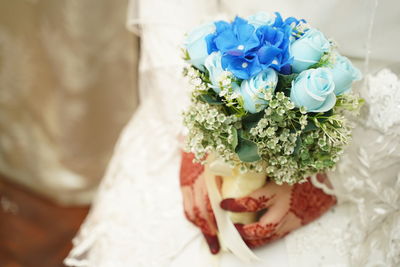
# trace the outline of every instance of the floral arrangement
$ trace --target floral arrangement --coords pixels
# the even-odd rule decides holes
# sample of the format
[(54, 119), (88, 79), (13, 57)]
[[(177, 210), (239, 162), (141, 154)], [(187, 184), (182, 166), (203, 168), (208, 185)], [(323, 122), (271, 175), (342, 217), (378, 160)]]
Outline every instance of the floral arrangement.
[(264, 172), (278, 184), (287, 183), (291, 184), (304, 181), (307, 176), (333, 168), (344, 148), (351, 138), (351, 125), (346, 117), (359, 111), (362, 101), (351, 92), (352, 82), (361, 79), (360, 71), (353, 66), (349, 59), (339, 54), (333, 41), (326, 38), (323, 33), (301, 20), (291, 17), (283, 19), (279, 13), (272, 15), (260, 13), (244, 19), (238, 16), (231, 22), (221, 21), (205, 24), (195, 29), (187, 36), (183, 50), (185, 59), (188, 64), (184, 70), (184, 75), (188, 77), (193, 88), (192, 95), (192, 104), (184, 114), (184, 123), (189, 130), (186, 146), (187, 150), (194, 153), (198, 161), (203, 161), (208, 153), (215, 153), (233, 167), (239, 166), (241, 172), (253, 171)]

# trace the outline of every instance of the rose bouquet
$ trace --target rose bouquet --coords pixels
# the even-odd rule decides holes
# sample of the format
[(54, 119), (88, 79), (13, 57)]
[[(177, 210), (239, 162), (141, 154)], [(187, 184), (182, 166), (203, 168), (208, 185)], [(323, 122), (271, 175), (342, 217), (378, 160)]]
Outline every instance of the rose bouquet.
[[(334, 167), (351, 136), (351, 125), (346, 117), (352, 113), (357, 113), (362, 101), (350, 91), (353, 81), (361, 79), (360, 71), (353, 66), (349, 59), (339, 54), (333, 41), (326, 38), (323, 33), (312, 27), (304, 21), (291, 17), (284, 20), (278, 12), (273, 15), (260, 13), (245, 19), (237, 17), (232, 21), (218, 21), (200, 26), (187, 35), (183, 50), (185, 59), (188, 64), (183, 71), (193, 88), (190, 107), (184, 113), (184, 123), (189, 130), (186, 142), (187, 151), (193, 153), (196, 161), (210, 165), (210, 170), (223, 178), (222, 193), (223, 197), (241, 197), (262, 186), (267, 179), (277, 184), (293, 184), (305, 182), (308, 176), (326, 172)], [(254, 214), (243, 214), (238, 218), (231, 217), (234, 222), (248, 223), (255, 220)]]

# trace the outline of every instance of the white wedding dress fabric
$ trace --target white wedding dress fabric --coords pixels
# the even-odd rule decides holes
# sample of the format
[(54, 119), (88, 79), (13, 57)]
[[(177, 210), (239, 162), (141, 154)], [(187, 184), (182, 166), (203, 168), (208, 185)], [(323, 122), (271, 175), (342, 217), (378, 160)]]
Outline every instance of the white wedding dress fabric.
[(368, 86), (360, 90), (360, 95), (367, 101), (354, 131), (352, 144), (348, 147), (335, 171), (331, 172), (329, 176), (339, 201), (338, 205), (319, 220), (298, 230), (286, 237), (289, 259), (293, 260), (291, 266), (320, 266), (399, 266), (400, 261), (400, 118), (397, 114), (400, 110), (400, 81), (398, 76), (388, 69), (384, 69), (375, 75), (367, 77)]
[[(178, 178), (180, 163), (181, 140), (185, 132), (181, 122), (181, 112), (189, 103), (189, 87), (181, 75), (180, 46), (186, 32), (199, 23), (221, 16), (221, 12), (246, 14), (261, 9), (268, 11), (281, 10), (286, 5), (285, 14), (312, 19), (303, 14), (299, 15), (290, 3), (310, 4), (315, 1), (216, 1), (172, 0), (167, 1), (145, 0), (139, 2), (131, 1), (128, 13), (128, 27), (141, 38), (140, 89), (140, 107), (121, 135), (113, 156), (90, 213), (74, 241), (74, 247), (65, 261), (66, 266), (87, 266), (106, 267), (111, 266), (160, 267), (201, 267), (210, 266), (233, 267), (286, 266), (295, 267), (334, 266), (338, 267), (355, 266), (400, 266), (400, 178), (400, 84), (398, 76), (387, 69), (366, 78), (368, 83), (358, 85), (359, 92), (367, 101), (357, 121), (353, 140), (335, 171), (329, 174), (339, 204), (319, 219), (297, 230), (280, 240), (254, 251), (262, 259), (258, 262), (244, 263), (231, 254), (223, 252), (216, 256), (211, 255), (199, 230), (186, 220), (184, 216)], [(327, 1), (316, 8), (334, 17), (346, 10), (341, 4), (336, 6)], [(376, 53), (376, 66), (398, 56), (389, 57), (386, 46)], [(365, 11), (376, 3), (372, 1), (359, 1)], [(359, 39), (368, 40), (368, 25), (365, 30)], [(338, 23), (337, 28), (350, 34), (343, 24)], [(358, 51), (354, 44), (355, 55), (360, 57), (364, 54)], [(351, 54), (352, 48), (342, 44)], [(272, 10), (268, 3), (277, 3)], [(368, 11), (359, 16), (371, 16)], [(321, 21), (329, 21), (321, 15)], [(394, 8), (385, 5), (386, 10)]]

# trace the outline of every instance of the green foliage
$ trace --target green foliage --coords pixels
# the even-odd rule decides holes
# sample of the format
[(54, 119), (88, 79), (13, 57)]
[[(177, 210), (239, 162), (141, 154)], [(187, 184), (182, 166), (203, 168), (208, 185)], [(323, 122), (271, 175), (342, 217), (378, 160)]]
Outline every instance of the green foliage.
[(314, 122), (310, 120), (307, 124), (303, 130), (304, 133), (310, 132), (318, 129), (318, 128)]
[(231, 128), (231, 132), (230, 134), (232, 141), (230, 144), (231, 144), (231, 148), (236, 151), (237, 145), (238, 147), (239, 141), (238, 132), (236, 128), (232, 127)]
[(244, 130), (249, 132), (251, 129), (251, 128), (255, 127), (260, 120), (264, 115), (265, 113), (264, 111), (260, 111), (260, 112), (253, 114), (249, 114), (245, 116), (242, 117), (242, 125)]
[(202, 94), (197, 98), (202, 101), (207, 103), (211, 105), (222, 105), (223, 103), (221, 99), (215, 96), (213, 96), (209, 94)]
[(334, 62), (336, 60), (332, 51), (327, 51), (329, 52), (324, 53), (320, 60), (316, 63), (308, 68), (313, 69), (314, 69), (322, 67), (332, 67)]
[(255, 114), (250, 114), (244, 111), (241, 97), (235, 93), (232, 87), (232, 82), (238, 82), (228, 75), (221, 82), (221, 91), (218, 95), (210, 86), (207, 72), (202, 72), (194, 68), (189, 68), (185, 72), (194, 88), (192, 98), (192, 104), (184, 114), (184, 123), (189, 130), (186, 147), (188, 151), (195, 153), (196, 159), (200, 161), (209, 153), (215, 153), (231, 165), (240, 167), (241, 170), (253, 170), (267, 173), (269, 177), (277, 183), (287, 183), (291, 184), (302, 181), (310, 174), (327, 171), (335, 165), (346, 144), (350, 141), (351, 133), (351, 127), (345, 117), (349, 113), (357, 114), (363, 101), (352, 94), (345, 94), (337, 97), (336, 105), (332, 110), (322, 113), (309, 113), (303, 107), (297, 108), (289, 98), (291, 83), (296, 75), (279, 75), (279, 82), (274, 94), (268, 97), (269, 104), (267, 108)]
[(187, 50), (188, 49), (182, 48), (181, 50), (182, 52), (182, 56), (183, 60), (188, 61), (191, 59), (189, 54)]
[[(256, 143), (242, 136), (242, 134), (239, 134), (238, 139), (238, 144), (235, 150), (240, 160), (244, 162), (253, 162), (257, 161), (261, 159), (260, 155), (258, 153), (258, 147)], [(238, 133), (242, 133), (241, 131)]]
[(275, 91), (278, 92), (284, 92), (286, 96), (289, 96), (290, 94), (290, 89), (292, 85), (292, 81), (299, 75), (297, 74), (292, 74), (288, 75), (278, 74), (278, 81), (277, 86)]

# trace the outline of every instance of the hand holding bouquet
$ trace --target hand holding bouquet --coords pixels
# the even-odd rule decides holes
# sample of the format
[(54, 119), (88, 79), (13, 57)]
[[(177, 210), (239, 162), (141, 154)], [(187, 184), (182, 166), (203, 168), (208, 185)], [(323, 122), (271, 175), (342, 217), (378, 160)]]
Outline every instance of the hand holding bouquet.
[[(266, 244), (282, 237), (303, 225), (312, 221), (320, 216), (336, 203), (335, 197), (325, 194), (322, 190), (315, 187), (308, 179), (306, 182), (296, 184), (291, 186), (287, 184), (279, 185), (273, 182), (269, 182), (262, 187), (243, 197), (239, 198), (226, 198), (220, 204), (223, 209), (240, 214), (258, 213), (260, 215), (257, 221), (247, 223), (236, 223), (235, 225), (243, 239), (249, 247), (253, 248)], [(212, 209), (205, 182), (205, 167), (199, 163), (193, 162), (194, 154), (183, 152), (180, 176), (180, 182), (183, 195), (185, 215), (188, 219), (201, 230), (209, 246), (211, 253), (215, 254), (219, 252), (220, 248), (220, 243), (218, 237), (218, 229), (214, 213)], [(319, 176), (320, 182), (324, 183), (328, 183), (326, 176)], [(220, 177), (216, 177), (216, 178), (222, 188)], [(262, 212), (266, 210), (269, 212)]]
[[(232, 218), (235, 222), (245, 221), (246, 225), (238, 224), (238, 229), (249, 246), (256, 246), (278, 237), (319, 216), (326, 208), (320, 209), (307, 219), (296, 224), (297, 214), (292, 207), (293, 195), (300, 188), (312, 188), (300, 195), (306, 203), (316, 191), (307, 177), (326, 171), (334, 167), (350, 138), (352, 130), (345, 115), (358, 111), (362, 100), (350, 92), (352, 81), (361, 79), (361, 74), (346, 57), (339, 54), (333, 41), (327, 39), (322, 33), (305, 22), (291, 17), (283, 20), (279, 13), (271, 16), (263, 12), (245, 19), (237, 17), (231, 22), (220, 21), (203, 25), (191, 32), (187, 37), (184, 50), (184, 58), (190, 65), (185, 68), (184, 72), (193, 87), (192, 104), (184, 114), (184, 123), (189, 130), (186, 147), (188, 152), (193, 152), (196, 162), (207, 163), (211, 173), (222, 178), (220, 191), (225, 199), (221, 204), (222, 208), (236, 212), (257, 212), (238, 219)], [(333, 198), (328, 197), (322, 206), (328, 207), (334, 203)], [(275, 213), (271, 211), (272, 202), (277, 208)], [(268, 208), (266, 215), (259, 213)], [(295, 216), (288, 216), (291, 210)], [(326, 183), (326, 178), (319, 178)]]

